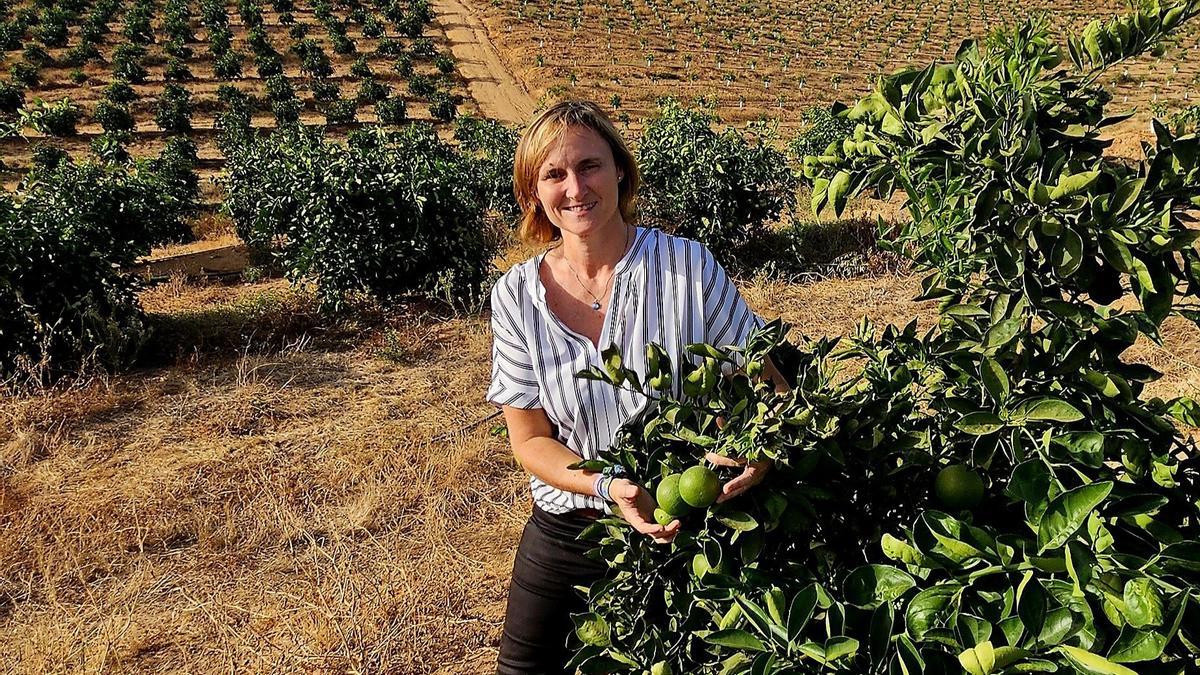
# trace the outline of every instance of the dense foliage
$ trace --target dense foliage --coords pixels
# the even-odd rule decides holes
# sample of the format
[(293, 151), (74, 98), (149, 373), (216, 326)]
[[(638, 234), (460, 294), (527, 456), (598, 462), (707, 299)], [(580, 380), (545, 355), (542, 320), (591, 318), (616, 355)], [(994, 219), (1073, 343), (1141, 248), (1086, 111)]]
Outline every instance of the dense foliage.
[[(719, 255), (725, 255), (762, 232), (766, 224), (794, 205), (796, 180), (783, 155), (766, 143), (757, 130), (749, 129), (743, 134), (731, 129), (715, 131), (716, 117), (705, 110), (684, 108), (674, 101), (665, 101), (657, 116), (648, 121), (637, 148), (638, 160), (643, 180), (643, 189), (639, 198), (640, 212), (647, 222), (671, 232), (703, 242)], [(737, 261), (726, 258), (723, 263), (730, 264)]]
[(384, 302), (412, 294), (474, 304), (488, 275), (494, 244), (485, 236), (484, 217), (490, 189), (473, 178), (480, 173), (473, 158), (441, 140), (429, 126), (414, 124), (398, 132), (372, 129), (355, 132), (346, 145), (326, 141), (319, 131), (302, 129), (280, 131), (269, 137), (245, 137), (224, 147), (228, 168), (224, 183), (228, 191), (226, 206), (243, 241), (270, 254), (292, 279), (311, 279), (327, 307), (338, 308), (352, 293), (365, 293)]
[(61, 161), (30, 171), (15, 194), (0, 200), (0, 374), (43, 379), (89, 364), (116, 365), (130, 358), (144, 339), (146, 326), (134, 292), (134, 281), (120, 272), (155, 245), (184, 238), (191, 234), (182, 221), (195, 207), (194, 155), (176, 147), (167, 149), (160, 158), (131, 165), (91, 162)]
[[(926, 273), (921, 297), (938, 301), (940, 318), (933, 328), (863, 326), (850, 338), (809, 342), (785, 351), (785, 327), (772, 323), (743, 349), (694, 345), (674, 379), (666, 355), (649, 349), (644, 364), (607, 350), (604, 366), (580, 374), (642, 391), (652, 400), (645, 417), (624, 428), (612, 452), (591, 469), (618, 462), (650, 489), (710, 452), (776, 462), (768, 480), (743, 497), (684, 515), (684, 531), (666, 548), (609, 519), (592, 528), (612, 574), (588, 590), (592, 611), (577, 618), (583, 672), (726, 673), (961, 673), (1072, 672), (1108, 674), (1197, 672), (1200, 642), (1200, 456), (1172, 421), (1200, 426), (1200, 406), (1188, 397), (1165, 400), (1143, 395), (1159, 372), (1122, 356), (1138, 337), (1157, 340), (1163, 320), (1173, 315), (1200, 322), (1200, 253), (1188, 209), (1200, 205), (1200, 137), (1174, 135), (1160, 123), (1140, 162), (1104, 158), (1107, 94), (1095, 82), (1106, 66), (1156, 48), (1166, 33), (1200, 11), (1195, 0), (1183, 6), (1144, 5), (1133, 15), (1093, 25), (1068, 42), (1077, 73), (1058, 68), (1064, 58), (1039, 20), (995, 36), (985, 45), (965, 42), (952, 63), (896, 72), (844, 114), (857, 125), (850, 137), (805, 160), (816, 210), (829, 204), (839, 213), (854, 193), (903, 191), (912, 222), (902, 226), (893, 244)], [(783, 396), (753, 379), (772, 350), (793, 377), (794, 390)], [(721, 378), (724, 362), (743, 364), (743, 373)]]
[(789, 145), (791, 155), (800, 159), (809, 155), (819, 155), (833, 142), (841, 143), (854, 129), (854, 123), (843, 116), (836, 115), (830, 108), (814, 107), (806, 111), (802, 116), (805, 125)]

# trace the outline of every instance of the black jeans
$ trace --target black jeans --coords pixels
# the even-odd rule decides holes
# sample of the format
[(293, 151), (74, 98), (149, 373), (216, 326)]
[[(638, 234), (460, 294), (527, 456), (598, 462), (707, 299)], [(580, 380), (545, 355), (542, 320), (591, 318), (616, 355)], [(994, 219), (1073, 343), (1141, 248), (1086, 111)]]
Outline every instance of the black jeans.
[(559, 515), (548, 513), (534, 505), (532, 515), (524, 529), (515, 559), (498, 659), (498, 675), (556, 675), (567, 673), (565, 665), (571, 656), (567, 641), (575, 629), (570, 614), (586, 611), (586, 600), (572, 586), (589, 584), (604, 576), (608, 566), (584, 557), (584, 553), (595, 546), (595, 541), (580, 541), (575, 537), (594, 520), (570, 512)]

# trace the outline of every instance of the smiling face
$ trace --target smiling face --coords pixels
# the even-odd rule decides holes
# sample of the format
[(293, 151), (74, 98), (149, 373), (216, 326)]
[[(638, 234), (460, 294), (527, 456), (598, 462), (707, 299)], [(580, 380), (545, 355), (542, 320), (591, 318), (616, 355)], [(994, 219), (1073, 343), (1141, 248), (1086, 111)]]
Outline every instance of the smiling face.
[(549, 221), (562, 230), (585, 238), (591, 233), (609, 226), (619, 226), (624, 223), (619, 206), (619, 185), (621, 174), (615, 163), (611, 149), (602, 136), (589, 127), (571, 126), (563, 130), (561, 140), (553, 144), (538, 171), (536, 188), (538, 200)]

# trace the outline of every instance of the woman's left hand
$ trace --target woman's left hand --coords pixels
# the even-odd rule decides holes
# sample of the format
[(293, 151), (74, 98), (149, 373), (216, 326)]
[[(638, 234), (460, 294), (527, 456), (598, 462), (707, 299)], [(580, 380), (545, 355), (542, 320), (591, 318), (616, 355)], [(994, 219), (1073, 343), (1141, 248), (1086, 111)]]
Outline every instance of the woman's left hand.
[(749, 464), (745, 459), (728, 457), (709, 452), (705, 458), (714, 465), (730, 467), (744, 467), (742, 473), (738, 476), (721, 486), (721, 493), (716, 500), (718, 504), (740, 495), (763, 480), (773, 464), (770, 458)]

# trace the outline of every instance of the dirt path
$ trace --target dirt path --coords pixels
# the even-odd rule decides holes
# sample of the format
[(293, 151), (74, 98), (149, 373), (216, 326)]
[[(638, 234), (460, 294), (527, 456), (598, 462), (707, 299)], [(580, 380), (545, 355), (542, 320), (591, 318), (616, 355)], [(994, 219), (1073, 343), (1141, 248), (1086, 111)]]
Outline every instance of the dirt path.
[(470, 95), (478, 104), (483, 115), (502, 122), (523, 124), (530, 118), (535, 106), (534, 101), (522, 85), (505, 67), (491, 43), (484, 25), (478, 15), (461, 0), (433, 0), (432, 6), (437, 15), (437, 22), (444, 29), (459, 70), (467, 82)]

